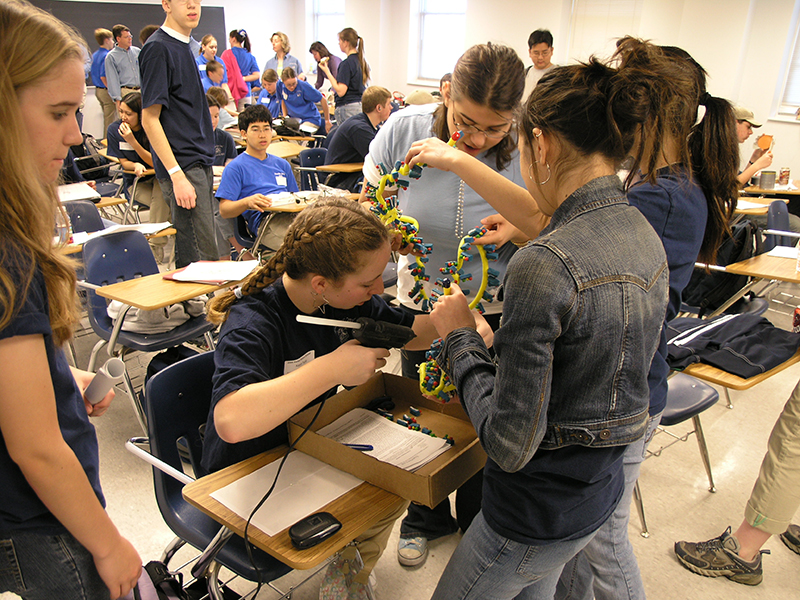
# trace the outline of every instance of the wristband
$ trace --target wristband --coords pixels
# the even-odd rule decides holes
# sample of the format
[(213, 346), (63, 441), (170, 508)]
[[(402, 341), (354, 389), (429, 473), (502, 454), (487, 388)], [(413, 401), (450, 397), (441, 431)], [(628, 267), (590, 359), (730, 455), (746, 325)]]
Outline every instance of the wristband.
[(181, 169), (180, 165), (177, 165), (168, 170), (168, 174), (171, 175), (179, 171), (181, 171)]
[(755, 163), (752, 161), (748, 161), (749, 166), (750, 165), (752, 165)]

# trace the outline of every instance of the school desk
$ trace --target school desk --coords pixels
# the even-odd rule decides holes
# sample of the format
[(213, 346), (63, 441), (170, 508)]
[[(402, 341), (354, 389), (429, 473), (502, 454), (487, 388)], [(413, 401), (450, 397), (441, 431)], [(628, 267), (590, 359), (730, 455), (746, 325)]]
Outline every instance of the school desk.
[(336, 173), (354, 173), (361, 172), (363, 168), (363, 162), (359, 163), (344, 163), (324, 165), (320, 165), (316, 167), (317, 171)]
[[(365, 482), (320, 509), (334, 515), (342, 524), (342, 528), (328, 539), (309, 549), (298, 550), (291, 544), (287, 528), (274, 536), (269, 536), (252, 525), (248, 530), (248, 539), (257, 547), (295, 569), (310, 569), (318, 565), (363, 533), (382, 518), (399, 509), (405, 501), (401, 497)], [(246, 521), (212, 497), (211, 493), (248, 474), (282, 457), (288, 447), (281, 446), (201, 478), (185, 486), (181, 492), (187, 501), (224, 526), (243, 536)]]
[[(165, 237), (176, 234), (176, 230), (172, 227), (169, 227), (154, 234), (149, 235), (145, 234), (145, 236), (148, 240), (155, 238)], [(63, 247), (62, 252), (67, 255), (81, 252), (83, 248), (83, 244), (72, 243)]]
[(285, 141), (278, 141), (270, 144), (267, 149), (267, 152), (272, 155), (288, 160), (299, 155), (301, 151), (305, 149), (304, 147), (297, 143)]

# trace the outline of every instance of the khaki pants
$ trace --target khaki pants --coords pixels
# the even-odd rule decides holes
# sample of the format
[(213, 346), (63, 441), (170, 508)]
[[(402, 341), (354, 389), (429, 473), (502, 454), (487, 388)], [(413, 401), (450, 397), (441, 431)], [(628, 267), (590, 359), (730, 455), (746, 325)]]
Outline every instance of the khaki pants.
[[(152, 223), (171, 222), (171, 210), (163, 196), (158, 180), (154, 177), (142, 179), (137, 182), (134, 200), (149, 207), (149, 221)], [(165, 245), (167, 241), (167, 237), (160, 237), (150, 239), (151, 246), (161, 246)]]
[(107, 89), (103, 88), (95, 88), (95, 96), (101, 106), (103, 113), (104, 122), (103, 137), (106, 137), (108, 126), (116, 120), (116, 107), (115, 103), (110, 96)]
[(385, 550), (395, 522), (402, 517), (409, 505), (409, 501), (405, 501), (397, 510), (382, 519), (357, 538), (355, 546), (349, 546), (341, 553), (343, 558), (351, 560), (355, 557), (355, 548), (357, 548), (363, 562), (363, 567), (352, 580), (366, 585), (370, 575), (378, 560)]
[(747, 522), (761, 531), (775, 535), (785, 531), (800, 506), (800, 381), (799, 381), (778, 419), (769, 437), (767, 452), (763, 460), (760, 472), (745, 510), (745, 518)]

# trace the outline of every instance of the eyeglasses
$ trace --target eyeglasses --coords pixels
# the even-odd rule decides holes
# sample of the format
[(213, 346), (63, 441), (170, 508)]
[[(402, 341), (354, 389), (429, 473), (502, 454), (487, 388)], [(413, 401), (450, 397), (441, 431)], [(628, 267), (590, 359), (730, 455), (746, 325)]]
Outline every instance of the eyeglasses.
[(550, 56), (552, 53), (552, 48), (542, 51), (530, 51), (530, 55), (537, 58)]
[(513, 120), (508, 122), (507, 126), (502, 129), (495, 128), (483, 129), (471, 124), (466, 124), (458, 122), (463, 119), (459, 114), (457, 118), (455, 107), (453, 109), (453, 118), (456, 128), (466, 135), (482, 134), (489, 139), (501, 139), (507, 135), (513, 125)]

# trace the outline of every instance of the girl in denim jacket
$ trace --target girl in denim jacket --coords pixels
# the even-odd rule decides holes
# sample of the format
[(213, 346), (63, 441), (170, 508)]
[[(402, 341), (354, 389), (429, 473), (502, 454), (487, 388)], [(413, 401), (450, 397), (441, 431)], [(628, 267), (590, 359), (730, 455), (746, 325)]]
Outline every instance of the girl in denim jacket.
[(503, 318), (494, 340), (496, 360), (492, 360), (467, 309), (467, 301), (458, 288), (437, 303), (431, 318), (445, 341), (438, 362), (448, 373), (489, 457), (484, 473), (483, 506), (445, 569), (433, 598), (552, 598), (563, 565), (587, 544), (616, 507), (624, 491), (623, 456), (626, 446), (642, 437), (648, 422), (648, 369), (657, 346), (667, 298), (667, 268), (662, 243), (641, 213), (629, 205), (617, 172), (647, 116), (648, 78), (635, 70), (614, 70), (592, 59), (589, 63), (556, 68), (542, 79), (529, 97), (519, 126), (522, 175), (535, 204), (515, 192), (485, 166), (433, 139), (415, 143), (406, 158), (407, 164), (422, 163), (456, 172), (515, 225), (536, 238), (514, 256), (506, 273)]

